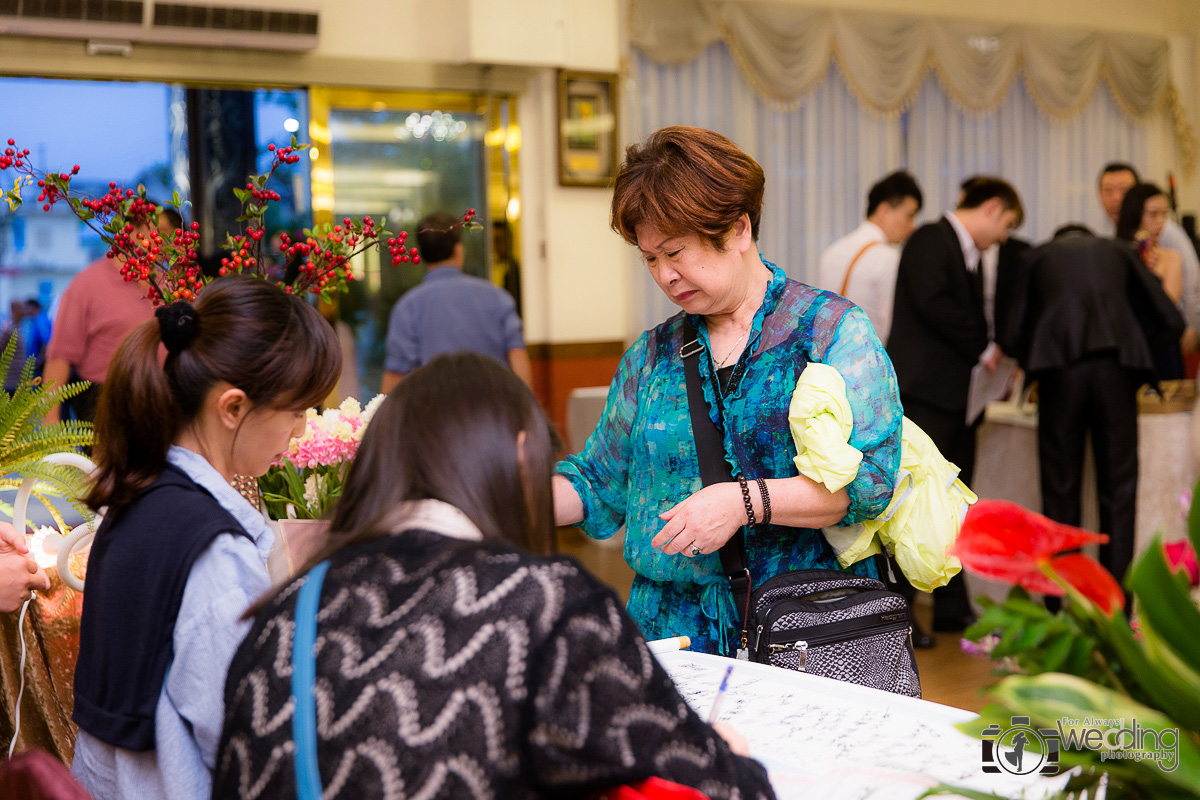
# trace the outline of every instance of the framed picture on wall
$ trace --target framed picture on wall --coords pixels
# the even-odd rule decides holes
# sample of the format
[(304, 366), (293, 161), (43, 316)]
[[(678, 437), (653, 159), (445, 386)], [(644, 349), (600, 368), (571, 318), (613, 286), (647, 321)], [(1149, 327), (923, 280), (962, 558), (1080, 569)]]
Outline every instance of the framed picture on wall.
[(561, 185), (605, 187), (614, 179), (617, 166), (617, 103), (618, 79), (616, 74), (560, 70), (558, 74), (558, 133), (559, 181)]

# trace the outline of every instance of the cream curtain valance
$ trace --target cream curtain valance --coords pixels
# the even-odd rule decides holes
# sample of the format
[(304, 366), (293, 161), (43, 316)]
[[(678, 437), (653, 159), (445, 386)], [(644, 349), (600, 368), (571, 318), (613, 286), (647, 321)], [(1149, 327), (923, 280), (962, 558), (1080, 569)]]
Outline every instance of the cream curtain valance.
[(883, 113), (897, 113), (913, 99), (930, 66), (954, 101), (968, 110), (989, 111), (999, 107), (1018, 74), (1023, 74), (1030, 95), (1045, 115), (1062, 118), (1079, 114), (1103, 78), (1123, 113), (1138, 119), (1164, 107), (1171, 113), (1185, 169), (1191, 170), (1197, 143), (1170, 77), (1169, 50), (1165, 38), (1144, 35), (810, 8), (784, 2), (722, 2), (718, 0), (633, 0), (630, 41), (654, 61), (670, 64), (688, 62), (716, 40), (724, 40), (751, 86), (765, 99), (786, 107), (796, 107), (824, 76), (832, 57), (860, 103)]

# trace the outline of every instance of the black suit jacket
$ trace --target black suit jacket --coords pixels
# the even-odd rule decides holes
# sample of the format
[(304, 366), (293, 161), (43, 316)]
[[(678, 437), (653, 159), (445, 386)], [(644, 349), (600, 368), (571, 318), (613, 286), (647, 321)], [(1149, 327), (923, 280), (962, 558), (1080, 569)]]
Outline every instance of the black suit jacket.
[(1123, 367), (1149, 376), (1153, 371), (1152, 346), (1177, 343), (1185, 327), (1183, 317), (1136, 252), (1126, 243), (1080, 233), (1065, 235), (1030, 250), (1022, 260), (1016, 278), (1016, 300), (1007, 327), (999, 334), (1003, 349), (1016, 357), (1027, 372), (1062, 368), (1098, 352), (1111, 351)]
[[(1022, 273), (1022, 261), (1032, 246), (1028, 241), (1011, 236), (999, 247), (996, 285), (994, 297), (994, 338), (1003, 346), (1002, 333), (1015, 325), (1013, 317), (1017, 310), (1017, 294)], [(1006, 348), (1002, 347), (1006, 355), (1011, 355)]]
[(971, 371), (988, 344), (988, 332), (982, 298), (966, 265), (959, 240), (951, 223), (943, 218), (918, 229), (904, 246), (898, 269), (892, 325), (887, 348), (896, 370), (901, 396), (917, 399), (948, 412), (965, 412)]

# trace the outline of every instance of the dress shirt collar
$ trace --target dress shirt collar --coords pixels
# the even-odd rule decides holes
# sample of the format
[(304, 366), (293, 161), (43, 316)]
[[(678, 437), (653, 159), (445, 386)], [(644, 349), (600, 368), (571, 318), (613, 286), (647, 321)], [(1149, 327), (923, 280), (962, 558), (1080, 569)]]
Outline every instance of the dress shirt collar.
[(432, 531), (453, 538), (474, 541), (482, 540), (482, 533), (466, 514), (453, 505), (436, 499), (426, 499), (417, 501), (408, 501), (401, 504), (389, 515), (384, 527), (398, 533), (410, 530), (423, 530)]
[(185, 473), (190, 479), (213, 496), (217, 501), (248, 533), (265, 559), (274, 545), (275, 535), (260, 511), (251, 506), (241, 494), (200, 454), (177, 445), (171, 445), (167, 455), (168, 463)]
[(959, 241), (968, 271), (973, 271), (978, 267), (980, 253), (973, 239), (965, 227), (953, 212), (945, 212), (945, 217), (954, 229)]
[(886, 244), (889, 243), (886, 233), (876, 224), (866, 219), (855, 232), (855, 235), (861, 237), (863, 242), (872, 241)]
[(463, 275), (464, 274), (460, 268), (451, 264), (445, 264), (432, 267), (426, 273), (423, 279), (424, 282), (447, 279)]

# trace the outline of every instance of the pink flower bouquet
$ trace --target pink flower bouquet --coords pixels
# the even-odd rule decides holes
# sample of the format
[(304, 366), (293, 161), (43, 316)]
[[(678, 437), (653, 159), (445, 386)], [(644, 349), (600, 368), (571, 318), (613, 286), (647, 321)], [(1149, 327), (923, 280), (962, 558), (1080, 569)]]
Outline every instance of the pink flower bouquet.
[(319, 413), (313, 408), (308, 411), (305, 434), (292, 441), (286, 454), (259, 481), (260, 491), (269, 512), (274, 519), (320, 519), (326, 517), (340, 495), (347, 470), (356, 453), (364, 431), (385, 396), (380, 393), (364, 409), (355, 398), (348, 398), (338, 407)]

